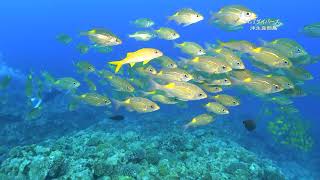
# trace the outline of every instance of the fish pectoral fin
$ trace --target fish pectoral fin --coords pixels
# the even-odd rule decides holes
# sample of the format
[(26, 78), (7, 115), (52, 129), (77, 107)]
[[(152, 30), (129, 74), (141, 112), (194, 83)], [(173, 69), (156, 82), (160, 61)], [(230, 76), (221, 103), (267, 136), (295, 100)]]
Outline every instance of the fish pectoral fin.
[(240, 17), (236, 18), (238, 19), (235, 19), (234, 23), (237, 23), (240, 19)]
[(132, 67), (136, 64), (134, 62), (129, 64), (131, 65), (130, 66)]
[(147, 64), (147, 63), (151, 61), (149, 60), (145, 60), (144, 62), (143, 60), (143, 65)]

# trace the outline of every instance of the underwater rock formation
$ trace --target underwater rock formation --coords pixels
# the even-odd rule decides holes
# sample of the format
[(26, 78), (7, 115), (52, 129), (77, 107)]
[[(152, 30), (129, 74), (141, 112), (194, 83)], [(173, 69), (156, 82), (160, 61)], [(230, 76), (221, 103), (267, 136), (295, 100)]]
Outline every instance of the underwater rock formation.
[(102, 131), (94, 131), (89, 128), (72, 135), (66, 136), (54, 141), (47, 141), (41, 144), (13, 148), (10, 152), (7, 159), (2, 163), (0, 171), (1, 176), (6, 178), (15, 177), (21, 179), (76, 179), (81, 177), (81, 179), (177, 179), (181, 178), (190, 179), (268, 179), (272, 180), (277, 179), (286, 179), (280, 168), (275, 165), (272, 161), (266, 159), (262, 159), (255, 154), (243, 148), (235, 142), (229, 141), (225, 141), (221, 138), (217, 138), (212, 134), (206, 133), (196, 137), (193, 133), (173, 132), (165, 135), (161, 134), (157, 136), (143, 136), (134, 131), (109, 133)]

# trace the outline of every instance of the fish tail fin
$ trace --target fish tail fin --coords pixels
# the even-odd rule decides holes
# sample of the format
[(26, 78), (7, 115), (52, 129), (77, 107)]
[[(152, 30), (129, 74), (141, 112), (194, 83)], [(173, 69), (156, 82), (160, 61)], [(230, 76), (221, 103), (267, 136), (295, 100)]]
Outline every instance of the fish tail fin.
[(180, 61), (179, 60), (179, 65), (185, 66), (188, 65), (190, 61), (193, 61), (183, 57), (179, 57)]
[(261, 38), (258, 38), (258, 42), (261, 43), (262, 46), (265, 46), (269, 43), (267, 41)]
[(155, 80), (150, 80), (150, 84), (151, 86), (150, 85), (152, 91), (153, 90), (161, 89), (161, 85), (154, 81)]
[(212, 50), (214, 48), (218, 46), (208, 43), (210, 42), (205, 42), (204, 44), (206, 49), (208, 50)]
[(120, 101), (115, 99), (111, 99), (112, 103), (113, 103), (116, 110), (118, 110), (123, 104), (124, 103)]
[(179, 44), (175, 42), (174, 45), (175, 48), (180, 48), (180, 44)]
[(224, 47), (225, 43), (220, 40), (217, 40), (217, 42), (219, 45), (220, 46)]
[(80, 36), (84, 36), (96, 34), (97, 32), (97, 30), (95, 29), (91, 29), (93, 30), (86, 31), (82, 31), (78, 34), (80, 34)]
[(122, 61), (111, 61), (113, 62), (109, 62), (109, 64), (114, 65), (116, 65), (115, 73), (119, 72), (119, 71), (121, 68), (123, 64)]
[(183, 126), (183, 130), (185, 131), (189, 129), (190, 128), (190, 124), (189, 123), (184, 125)]
[(88, 34), (88, 32), (86, 31), (82, 31), (78, 34), (81, 36), (87, 36)]
[(144, 91), (141, 93), (145, 96), (147, 96), (154, 95), (158, 92), (155, 90), (151, 90), (153, 91), (146, 91), (148, 92)]

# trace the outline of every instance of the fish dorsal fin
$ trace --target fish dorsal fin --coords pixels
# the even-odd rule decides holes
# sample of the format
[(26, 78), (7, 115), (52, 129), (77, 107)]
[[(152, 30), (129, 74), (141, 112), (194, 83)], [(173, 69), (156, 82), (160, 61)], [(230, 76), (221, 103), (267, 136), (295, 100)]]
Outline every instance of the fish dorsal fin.
[(165, 84), (165, 88), (171, 89), (175, 87), (175, 83), (170, 83), (166, 85)]
[(133, 62), (131, 63), (130, 64), (131, 68), (132, 67), (136, 64)]
[(251, 79), (250, 77), (245, 79), (242, 81), (248, 83), (252, 81), (252, 77)]
[(262, 48), (261, 47), (253, 49), (254, 52), (259, 53), (262, 51)]
[(223, 41), (219, 40), (217, 40), (217, 42), (220, 46), (224, 46), (225, 44)]
[(130, 104), (131, 100), (129, 99), (128, 99), (123, 102), (126, 104)]
[(199, 57), (195, 57), (192, 61), (193, 62), (199, 62), (200, 57), (199, 59)]

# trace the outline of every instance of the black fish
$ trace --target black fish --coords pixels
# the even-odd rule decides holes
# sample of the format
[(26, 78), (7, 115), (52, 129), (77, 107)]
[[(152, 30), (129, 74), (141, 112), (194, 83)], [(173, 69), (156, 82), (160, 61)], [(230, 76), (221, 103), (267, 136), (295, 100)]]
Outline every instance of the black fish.
[(121, 115), (117, 115), (109, 117), (109, 119), (116, 120), (117, 121), (124, 120), (125, 117)]
[(253, 120), (246, 120), (244, 121), (243, 122), (243, 123), (245, 127), (248, 131), (252, 131), (256, 129), (256, 122)]

